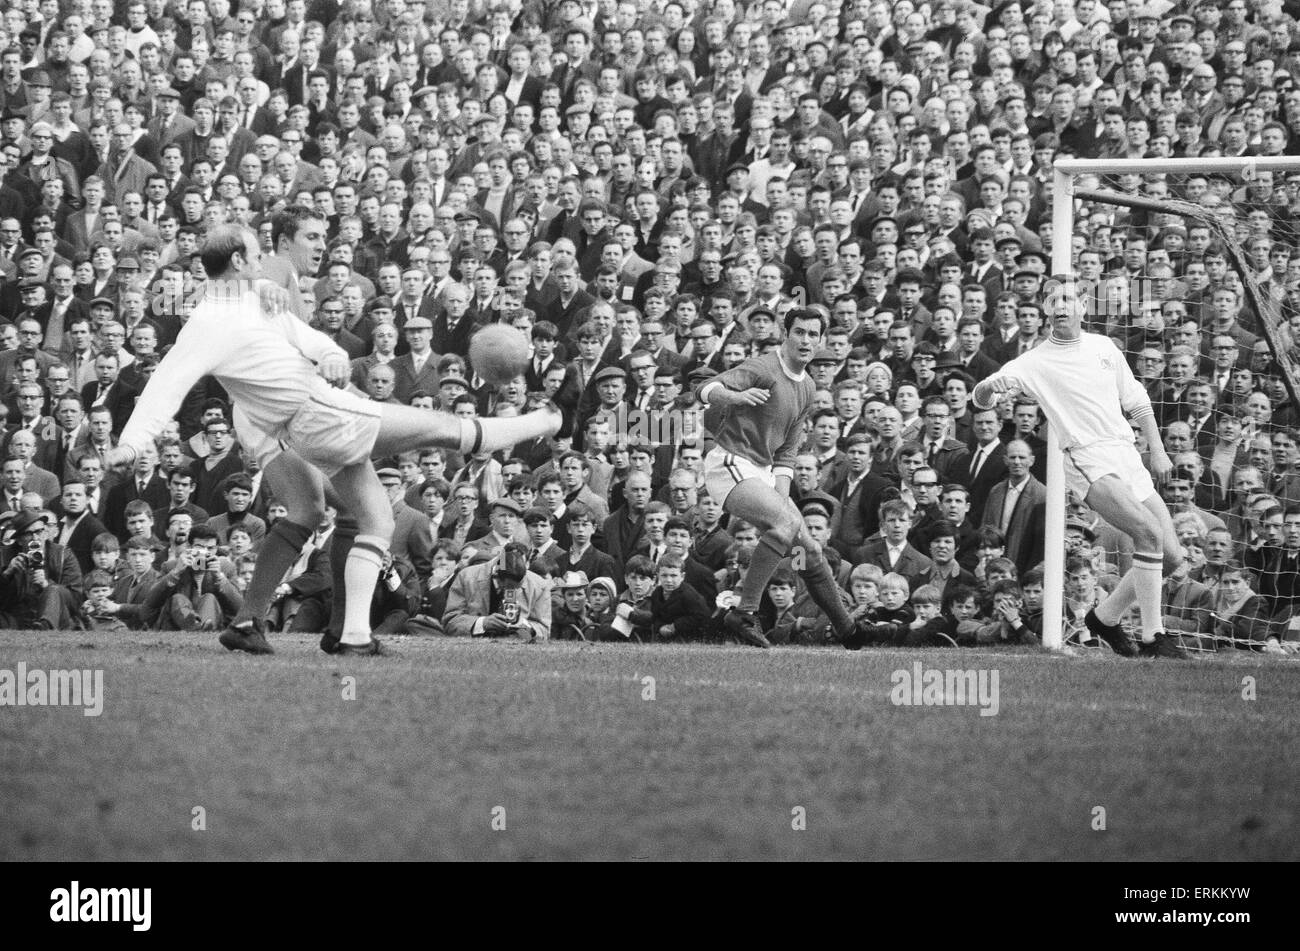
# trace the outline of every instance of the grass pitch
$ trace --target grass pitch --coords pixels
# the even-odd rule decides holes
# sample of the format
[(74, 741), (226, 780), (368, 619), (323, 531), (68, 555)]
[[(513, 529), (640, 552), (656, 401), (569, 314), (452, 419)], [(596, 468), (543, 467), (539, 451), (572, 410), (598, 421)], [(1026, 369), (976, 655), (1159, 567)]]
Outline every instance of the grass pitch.
[[(1295, 859), (1300, 856), (1300, 715), (1300, 664), (1248, 654), (1187, 663), (962, 651), (873, 651), (503, 643), (393, 638), (390, 658), (337, 660), (319, 653), (313, 639), (279, 636), (271, 659), (226, 654), (210, 635), (0, 633), (0, 668), (92, 668), (104, 671), (104, 711), (97, 719), (75, 708), (0, 707), (0, 853), (3, 860), (438, 859)], [(982, 718), (975, 707), (905, 707), (890, 702), (891, 674), (919, 661), (928, 667), (998, 669), (999, 714)], [(1243, 699), (1243, 678), (1254, 678), (1255, 700)], [(197, 808), (207, 829), (194, 830)]]

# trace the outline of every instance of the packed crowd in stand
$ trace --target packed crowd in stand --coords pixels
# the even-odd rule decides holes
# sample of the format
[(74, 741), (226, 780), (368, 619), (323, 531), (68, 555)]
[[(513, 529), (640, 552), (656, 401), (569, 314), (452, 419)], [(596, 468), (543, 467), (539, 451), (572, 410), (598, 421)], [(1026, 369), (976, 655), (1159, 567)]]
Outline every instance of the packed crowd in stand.
[[(371, 605), (376, 632), (625, 641), (720, 641), (759, 533), (709, 496), (702, 463), (713, 442), (699, 392), (718, 374), (780, 346), (792, 308), (822, 313), (827, 328), (807, 372), (817, 391), (789, 491), (869, 643), (900, 645), (1034, 644), (1041, 638), (1047, 452), (1042, 412), (1028, 397), (979, 412), (973, 387), (1045, 339), (1052, 209), (1053, 159), (1300, 155), (1300, 6), (1287, 2), (966, 1), (691, 0), (473, 0), (12, 0), (0, 4), (0, 494), (0, 628), (219, 630), (238, 612), (268, 526), (286, 514), (239, 438), (227, 393), (209, 376), (190, 392), (165, 435), (125, 472), (105, 460), (202, 292), (204, 234), (229, 222), (252, 228), (273, 263), (308, 207), (327, 227), (319, 274), (285, 272), (293, 310), (352, 357), (352, 385), (371, 399), (466, 417), (510, 416), (553, 401), (566, 415), (562, 433), (491, 454), (435, 449), (373, 460), (397, 525)], [(1284, 173), (1116, 175), (1098, 183), (1126, 194), (1189, 200), (1213, 211), (1246, 247), (1253, 281), (1278, 312), (1256, 313), (1224, 244), (1206, 223), (1081, 203), (1070, 257), (1079, 278), (1125, 287), (1123, 307), (1089, 315), (1084, 329), (1112, 337), (1149, 395), (1173, 470), (1161, 486), (1187, 560), (1164, 584), (1165, 627), (1190, 648), (1289, 651), (1300, 634), (1300, 418), (1271, 343), (1300, 347), (1300, 170)], [(1066, 526), (1065, 633), (1071, 644), (1098, 645), (1082, 619), (1131, 564), (1133, 543), (1071, 495)], [(332, 612), (332, 507), (275, 592), (270, 630), (322, 631)], [(832, 644), (836, 638), (802, 581), (797, 548), (769, 580), (759, 617), (771, 644)], [(532, 346), (525, 374), (489, 386), (467, 360), (472, 333), (491, 322), (514, 326)], [(502, 591), (497, 571), (516, 562), (523, 580)]]

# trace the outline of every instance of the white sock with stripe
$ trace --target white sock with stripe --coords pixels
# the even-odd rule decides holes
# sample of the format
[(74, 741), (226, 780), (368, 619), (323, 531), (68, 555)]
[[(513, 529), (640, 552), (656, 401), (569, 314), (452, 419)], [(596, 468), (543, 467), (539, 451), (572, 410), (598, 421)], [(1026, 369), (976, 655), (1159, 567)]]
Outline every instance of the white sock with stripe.
[(341, 639), (343, 644), (362, 645), (371, 641), (370, 608), (387, 544), (382, 537), (358, 534), (348, 555), (345, 567), (346, 609)]
[(1141, 618), (1141, 638), (1144, 643), (1154, 643), (1156, 633), (1163, 631), (1162, 588), (1163, 556), (1159, 553), (1135, 552), (1131, 571), (1134, 581), (1134, 587)]

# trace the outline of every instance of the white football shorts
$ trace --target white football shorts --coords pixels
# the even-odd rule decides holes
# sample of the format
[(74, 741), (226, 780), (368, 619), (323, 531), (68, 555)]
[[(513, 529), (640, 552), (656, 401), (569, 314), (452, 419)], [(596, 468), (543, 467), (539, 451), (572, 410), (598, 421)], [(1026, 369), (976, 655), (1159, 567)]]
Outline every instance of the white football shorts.
[(1138, 502), (1143, 502), (1158, 491), (1134, 444), (1118, 440), (1110, 440), (1065, 450), (1064, 471), (1067, 491), (1073, 492), (1078, 498), (1085, 499), (1091, 485), (1105, 476), (1114, 475), (1131, 488)]
[(746, 479), (759, 479), (769, 486), (775, 487), (775, 479), (772, 467), (760, 466), (743, 457), (733, 454), (716, 445), (704, 458), (703, 463), (704, 482), (711, 499), (722, 505), (733, 488)]
[(359, 397), (351, 392), (320, 387), (315, 390), (286, 426), (287, 442), (300, 456), (317, 467), (327, 476), (332, 476), (345, 467), (369, 460), (380, 431), (382, 412), (381, 404)]

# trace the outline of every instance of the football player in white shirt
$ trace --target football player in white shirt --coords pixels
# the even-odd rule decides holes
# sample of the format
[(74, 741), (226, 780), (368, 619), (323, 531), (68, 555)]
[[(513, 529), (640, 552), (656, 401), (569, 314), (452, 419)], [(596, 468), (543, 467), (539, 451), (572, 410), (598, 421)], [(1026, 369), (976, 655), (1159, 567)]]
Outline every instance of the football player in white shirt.
[[(347, 600), (339, 653), (372, 655), (380, 651), (369, 630), (369, 603), (394, 526), (391, 508), (369, 458), (442, 445), (467, 454), (507, 447), (558, 431), (562, 419), (555, 409), (543, 409), (522, 416), (479, 420), (371, 401), (335, 388), (347, 385), (351, 361), (335, 343), (288, 313), (266, 314), (254, 286), (263, 273), (256, 234), (240, 225), (226, 225), (212, 232), (203, 246), (202, 261), (209, 278), (205, 294), (165, 359), (159, 364), (109, 459), (113, 465), (126, 465), (159, 435), (194, 383), (207, 374), (218, 378), (236, 406), (236, 428), (287, 445), (308, 463), (330, 477), (334, 487), (359, 522), (359, 533), (345, 565)], [(319, 472), (310, 491), (323, 495)]]
[[(1134, 539), (1133, 565), (1112, 593), (1085, 617), (1088, 628), (1123, 656), (1187, 658), (1176, 636), (1163, 631), (1162, 569), (1172, 573), (1184, 559), (1171, 516), (1136, 448), (1130, 422), (1140, 428), (1149, 449), (1151, 471), (1162, 483), (1172, 469), (1145, 389), (1137, 382), (1118, 347), (1107, 337), (1082, 331), (1083, 304), (1072, 277), (1058, 277), (1044, 285), (1045, 309), (1053, 323), (1048, 341), (1016, 358), (976, 386), (972, 399), (977, 409), (987, 409), (1021, 391), (1037, 400), (1051, 426), (1057, 431), (1065, 458), (1066, 485), (1108, 522)], [(1135, 650), (1118, 625), (1136, 599), (1141, 614), (1142, 644)]]

